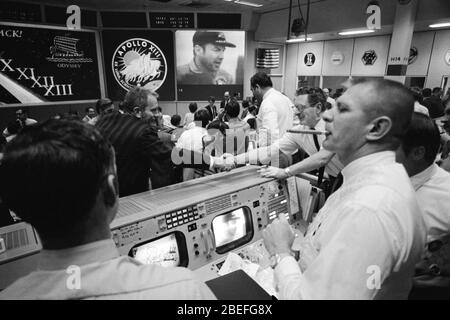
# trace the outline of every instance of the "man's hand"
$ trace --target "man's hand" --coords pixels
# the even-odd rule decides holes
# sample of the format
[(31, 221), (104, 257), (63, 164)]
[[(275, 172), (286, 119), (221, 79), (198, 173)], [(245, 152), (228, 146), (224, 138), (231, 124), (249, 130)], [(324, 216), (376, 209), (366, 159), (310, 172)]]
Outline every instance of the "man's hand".
[(266, 248), (270, 255), (276, 254), (287, 253), (291, 253), (291, 247), (293, 243), (295, 236), (289, 224), (284, 215), (285, 214), (280, 214), (279, 217), (274, 220), (262, 233), (264, 244)]
[(282, 169), (270, 166), (271, 167), (262, 167), (257, 171), (260, 173), (262, 177), (271, 178), (284, 179), (288, 178), (288, 176), (284, 169)]
[(220, 157), (212, 157), (213, 159), (213, 168), (225, 170), (229, 171), (230, 170), (236, 167), (235, 166), (234, 156), (230, 154), (225, 154)]

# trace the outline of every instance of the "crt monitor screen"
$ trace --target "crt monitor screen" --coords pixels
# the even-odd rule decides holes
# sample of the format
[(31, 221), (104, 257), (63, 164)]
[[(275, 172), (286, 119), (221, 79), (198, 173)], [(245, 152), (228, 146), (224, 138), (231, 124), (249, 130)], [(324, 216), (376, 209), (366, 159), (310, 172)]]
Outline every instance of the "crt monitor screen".
[(130, 254), (133, 257), (137, 260), (145, 264), (156, 264), (165, 267), (173, 267), (181, 265), (180, 250), (175, 232), (170, 234), (165, 236), (136, 246), (131, 249)]
[(212, 224), (217, 252), (219, 253), (223, 253), (235, 248), (246, 243), (251, 240), (253, 233), (251, 218), (251, 213), (249, 209), (245, 207), (243, 207), (227, 213), (217, 216), (213, 219)]

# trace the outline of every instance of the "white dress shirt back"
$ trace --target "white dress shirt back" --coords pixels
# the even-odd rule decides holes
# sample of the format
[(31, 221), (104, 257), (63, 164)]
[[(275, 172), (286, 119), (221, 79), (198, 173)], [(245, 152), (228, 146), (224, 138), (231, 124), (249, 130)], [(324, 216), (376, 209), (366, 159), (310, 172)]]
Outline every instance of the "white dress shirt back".
[[(40, 254), (40, 262), (38, 270), (18, 280), (0, 293), (0, 299), (109, 299), (134, 299), (158, 300), (163, 299), (173, 300), (206, 299), (216, 299), (214, 295), (206, 285), (196, 279), (190, 270), (178, 267), (166, 268), (155, 265), (145, 265), (128, 256), (120, 256), (113, 241), (108, 239), (68, 249), (52, 251), (43, 250)], [(80, 275), (79, 288), (76, 281), (71, 281), (76, 271)], [(79, 272), (74, 270), (74, 266), (79, 268)]]
[(418, 202), (423, 212), (428, 233), (427, 238), (427, 243), (440, 238), (445, 235), (450, 233), (450, 173), (437, 166), (436, 164), (433, 164), (423, 171), (411, 177), (411, 181), (416, 192)]
[(258, 130), (260, 130), (260, 135), (259, 147), (268, 146), (281, 137), (282, 137), (285, 132), (293, 127), (293, 118), (294, 116), (292, 108), (294, 105), (290, 99), (275, 89), (271, 88), (264, 94), (258, 115)]

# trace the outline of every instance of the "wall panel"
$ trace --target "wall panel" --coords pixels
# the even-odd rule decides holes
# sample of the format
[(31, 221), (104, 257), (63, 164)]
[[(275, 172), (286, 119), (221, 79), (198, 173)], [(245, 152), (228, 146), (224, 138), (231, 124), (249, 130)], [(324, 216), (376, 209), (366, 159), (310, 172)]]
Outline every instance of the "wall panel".
[[(390, 40), (390, 36), (374, 36), (376, 37), (356, 38), (354, 47), (352, 64), (352, 68), (351, 75), (370, 76), (384, 76), (386, 68), (388, 52)], [(373, 59), (373, 65), (365, 65), (363, 61), (363, 56), (372, 50), (375, 52), (376, 58), (377, 59)]]
[(354, 39), (345, 39), (341, 40), (325, 41), (322, 74), (325, 75), (335, 76), (340, 75), (349, 75), (351, 71), (352, 55), (353, 53)]

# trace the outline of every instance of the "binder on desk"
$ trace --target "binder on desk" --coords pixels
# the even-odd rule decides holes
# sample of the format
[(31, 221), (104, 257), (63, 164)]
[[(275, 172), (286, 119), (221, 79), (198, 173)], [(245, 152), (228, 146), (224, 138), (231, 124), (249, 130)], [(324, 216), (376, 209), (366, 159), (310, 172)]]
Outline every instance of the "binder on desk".
[(206, 284), (216, 296), (220, 300), (271, 300), (276, 298), (271, 296), (256, 282), (242, 270), (238, 270), (206, 282)]

